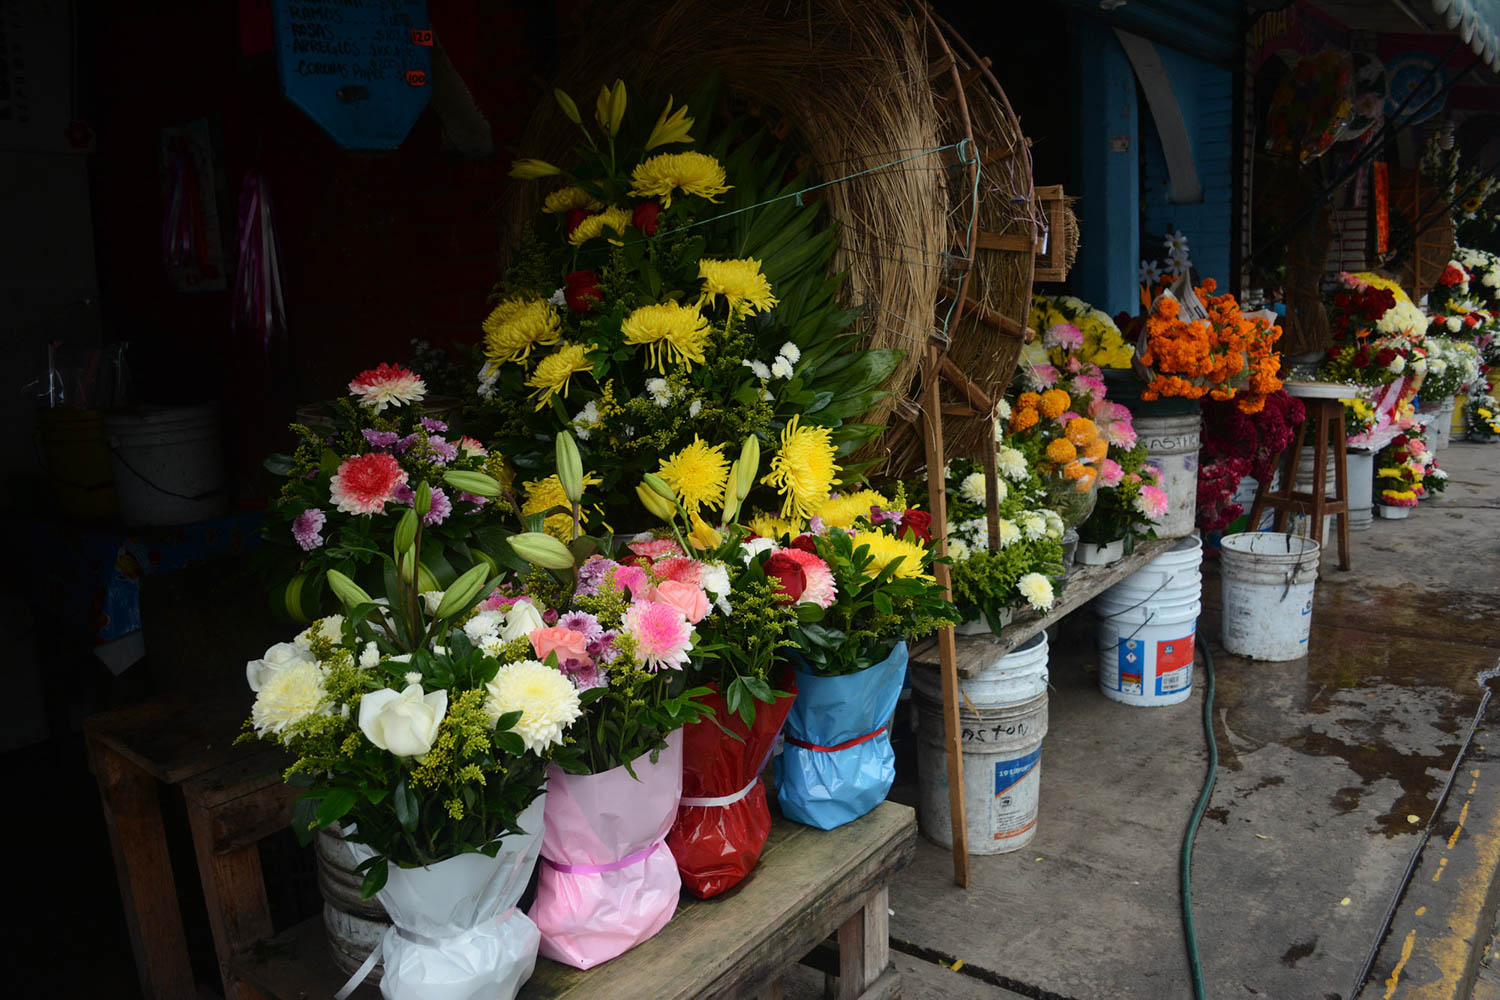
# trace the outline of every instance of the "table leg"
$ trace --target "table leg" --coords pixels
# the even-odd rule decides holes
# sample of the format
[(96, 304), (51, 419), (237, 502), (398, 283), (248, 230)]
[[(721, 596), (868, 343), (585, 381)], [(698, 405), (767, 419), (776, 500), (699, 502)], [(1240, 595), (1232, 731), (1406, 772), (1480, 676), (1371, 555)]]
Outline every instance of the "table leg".
[(250, 1000), (261, 995), (238, 982), (230, 971), (229, 959), (248, 950), (257, 942), (274, 934), (257, 843), (220, 851), (214, 840), (212, 810), (188, 795), (187, 807), (209, 919), (224, 987), (226, 1000)]
[(153, 776), (107, 746), (89, 738), (90, 765), (98, 783), (142, 995), (153, 1000), (196, 1000), (196, 993), (160, 808), (157, 781)]
[(770, 983), (759, 991), (756, 995), (756, 1000), (784, 1000), (784, 978), (778, 976)]
[(1346, 428), (1341, 404), (1334, 430), (1335, 437), (1336, 473), (1336, 497), (1343, 505), (1343, 511), (1336, 515), (1339, 557), (1339, 568), (1346, 571), (1351, 569), (1349, 530), (1347, 452)]
[(838, 932), (839, 965), (837, 1000), (857, 1000), (865, 994), (866, 988), (880, 977), (889, 963), (889, 928), (888, 887), (883, 886), (870, 893), (861, 909), (842, 924)]
[[(1315, 424), (1315, 432), (1312, 485), (1311, 522), (1309, 526), (1309, 537), (1319, 543), (1320, 549), (1325, 547), (1324, 530), (1324, 507), (1326, 503), (1328, 442), (1330, 425), (1324, 401), (1318, 399), (1315, 403), (1316, 409), (1309, 415), (1309, 421)], [(1334, 405), (1343, 406), (1335, 401)]]

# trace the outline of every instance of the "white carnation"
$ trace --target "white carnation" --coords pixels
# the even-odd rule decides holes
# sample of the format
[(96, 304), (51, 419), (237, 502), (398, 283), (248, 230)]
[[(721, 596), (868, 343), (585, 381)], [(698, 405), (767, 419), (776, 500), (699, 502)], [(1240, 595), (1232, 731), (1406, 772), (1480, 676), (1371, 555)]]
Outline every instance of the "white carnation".
[(647, 380), (645, 387), (647, 392), (658, 407), (665, 408), (670, 405), (672, 398), (671, 390), (665, 378), (655, 377)]
[(773, 362), (770, 368), (771, 375), (776, 378), (789, 379), (793, 377), (794, 371), (792, 364), (783, 356), (778, 356)]
[(1017, 581), (1017, 589), (1031, 607), (1038, 611), (1043, 612), (1050, 610), (1054, 602), (1055, 596), (1051, 582), (1040, 573), (1033, 572), (1024, 575)]
[(374, 641), (368, 641), (364, 647), (359, 657), (358, 664), (360, 668), (369, 669), (375, 667), (380, 661), (380, 654), (377, 646)]
[(592, 427), (600, 422), (596, 402), (591, 400), (584, 407), (572, 420), (573, 431), (580, 440), (588, 440)]
[(1009, 446), (1001, 446), (997, 452), (997, 464), (999, 472), (1008, 479), (1019, 481), (1026, 478), (1028, 474), (1028, 468), (1024, 454), (1019, 450)]
[(311, 638), (315, 628), (324, 639), (337, 645), (342, 639), (342, 626), (345, 619), (342, 615), (335, 614), (319, 620), (300, 633), (294, 638), (293, 642), (299, 649), (311, 650)]
[(481, 398), (488, 399), (494, 398), (500, 371), (499, 367), (486, 363), (479, 371), (478, 394)]
[(497, 637), (504, 623), (504, 615), (500, 610), (486, 609), (478, 612), (463, 625), (463, 630), (466, 636), (477, 646), (487, 637)]
[(753, 374), (762, 381), (768, 380), (771, 376), (771, 371), (765, 363), (757, 360), (746, 359), (741, 362), (742, 366), (746, 367), (751, 369)]
[(303, 661), (280, 670), (266, 680), (259, 692), (252, 709), (251, 721), (258, 734), (263, 737), (269, 734), (281, 734), (287, 728), (315, 714), (328, 714), (330, 707), (324, 682), (324, 670), (315, 662)]
[(792, 342), (788, 341), (783, 344), (780, 349), (780, 356), (784, 357), (790, 364), (795, 365), (800, 359), (801, 355), (800, 348)]
[(1392, 360), (1387, 367), (1392, 374), (1399, 374), (1403, 372), (1406, 365), (1406, 361), (1404, 357), (1397, 355)]
[(713, 599), (721, 612), (727, 615), (731, 613), (729, 598), (731, 593), (731, 585), (727, 565), (722, 562), (715, 561), (703, 563), (699, 580), (700, 585)]

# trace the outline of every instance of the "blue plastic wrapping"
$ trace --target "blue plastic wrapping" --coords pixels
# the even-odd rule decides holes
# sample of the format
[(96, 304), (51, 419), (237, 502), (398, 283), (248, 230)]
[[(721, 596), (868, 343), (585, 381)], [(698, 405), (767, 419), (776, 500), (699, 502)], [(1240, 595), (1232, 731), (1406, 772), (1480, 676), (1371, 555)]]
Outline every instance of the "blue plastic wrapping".
[[(780, 807), (785, 817), (822, 829), (832, 829), (859, 818), (884, 801), (895, 779), (894, 754), (886, 727), (897, 706), (907, 669), (907, 645), (900, 641), (885, 660), (857, 673), (829, 677), (819, 676), (799, 667), (796, 673), (798, 695), (786, 722), (784, 751), (775, 759), (774, 773)], [(829, 748), (851, 743), (843, 749), (811, 749), (797, 743)], [(880, 730), (873, 738), (860, 739)]]

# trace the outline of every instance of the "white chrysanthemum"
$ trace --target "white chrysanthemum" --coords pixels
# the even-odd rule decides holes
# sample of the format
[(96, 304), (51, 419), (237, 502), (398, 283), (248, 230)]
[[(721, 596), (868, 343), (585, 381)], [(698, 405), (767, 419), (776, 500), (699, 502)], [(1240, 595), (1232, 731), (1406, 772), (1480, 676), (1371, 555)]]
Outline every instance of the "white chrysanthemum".
[(1483, 284), (1490, 287), (1500, 288), (1500, 268), (1495, 268), (1488, 271), (1484, 276), (1482, 280)]
[(1003, 433), (1004, 422), (1008, 421), (1012, 414), (1012, 409), (1007, 399), (1002, 398), (996, 405), (995, 415), (996, 417), (996, 441), (1001, 440)]
[(1428, 323), (1427, 319), (1420, 309), (1408, 301), (1398, 301), (1395, 305), (1388, 309), (1376, 323), (1375, 327), (1378, 332), (1386, 334), (1397, 333), (1407, 334), (1426, 330)]
[(494, 398), (497, 392), (497, 384), (500, 373), (500, 369), (496, 366), (487, 363), (480, 368), (477, 393), (481, 398), (488, 399)]
[(693, 399), (689, 405), (689, 414), (690, 418), (694, 418), (698, 416), (702, 409), (702, 401), (699, 399)]
[(1042, 515), (1034, 511), (1028, 511), (1018, 515), (1017, 522), (1026, 540), (1037, 540), (1043, 537), (1047, 532), (1047, 521)]
[(727, 565), (722, 562), (715, 561), (702, 563), (699, 584), (713, 599), (715, 604), (724, 615), (731, 614), (731, 605), (729, 599), (732, 590)]
[(979, 471), (975, 471), (966, 476), (960, 485), (958, 491), (960, 498), (970, 503), (981, 504), (985, 503), (985, 475)]
[(536, 660), (523, 660), (501, 666), (496, 675), (487, 685), (486, 710), (494, 720), (507, 713), (519, 711), (523, 714), (512, 730), (522, 739), (528, 752), (539, 753), (561, 742), (564, 730), (582, 714), (578, 692), (572, 682), (561, 672)]
[(1387, 367), (1392, 374), (1399, 374), (1403, 372), (1406, 366), (1406, 361), (1404, 357), (1397, 355), (1391, 361)]
[(1001, 518), (998, 522), (998, 543), (1001, 548), (1005, 548), (1021, 540), (1021, 531), (1017, 524), (1009, 519)]
[(1017, 449), (1007, 446), (1002, 446), (997, 452), (997, 465), (1000, 473), (1007, 478), (1018, 481), (1028, 477), (1028, 467), (1023, 453)]
[(547, 300), (549, 304), (559, 308), (565, 307), (567, 304), (565, 288), (559, 287)]
[(665, 408), (670, 405), (672, 398), (671, 390), (665, 378), (654, 377), (647, 380), (645, 387), (647, 392), (658, 407)]
[(1462, 328), (1462, 319), (1458, 316), (1448, 316), (1444, 324), (1448, 331), (1456, 333)]
[(773, 362), (770, 367), (770, 373), (773, 377), (783, 379), (789, 379), (793, 377), (794, 371), (792, 364), (783, 356), (778, 356)]
[(342, 639), (342, 626), (345, 619), (342, 615), (334, 614), (321, 619), (301, 632), (294, 638), (293, 643), (300, 649), (307, 650), (311, 648), (311, 639), (315, 628), (324, 639), (337, 645)]
[[(1412, 366), (1413, 371), (1419, 374), (1428, 371), (1430, 366), (1426, 358), (1419, 358), (1413, 359)], [(1436, 374), (1440, 373), (1440, 369), (1436, 369), (1432, 372)], [(1441, 359), (1436, 359), (1437, 363), (1441, 364)]]
[(1017, 581), (1017, 589), (1031, 607), (1040, 612), (1045, 612), (1051, 609), (1055, 598), (1053, 587), (1050, 581), (1040, 573), (1033, 572), (1024, 575)]
[(790, 364), (794, 365), (799, 361), (801, 356), (800, 349), (796, 344), (788, 341), (781, 346), (779, 354), (787, 360)]
[(287, 728), (315, 714), (326, 714), (328, 708), (323, 669), (316, 663), (304, 661), (290, 665), (274, 673), (263, 683), (252, 708), (251, 721), (258, 734), (263, 737), (269, 734), (281, 734)]
[(956, 562), (961, 562), (967, 560), (971, 554), (969, 545), (960, 538), (954, 538), (949, 540), (948, 545), (948, 553), (950, 558)]
[(1065, 527), (1060, 515), (1050, 508), (1044, 508), (1041, 513), (1047, 523), (1047, 532), (1052, 538), (1060, 540), (1065, 532)]
[(377, 646), (374, 641), (368, 641), (364, 647), (359, 657), (358, 664), (360, 668), (369, 669), (375, 667), (380, 661), (380, 654)]
[(498, 610), (491, 609), (479, 611), (464, 624), (463, 629), (466, 636), (477, 646), (481, 645), (485, 639), (498, 636), (504, 624), (504, 613)]
[(600, 423), (596, 401), (591, 400), (583, 408), (571, 421), (573, 432), (580, 440), (588, 440), (592, 427)]
[(755, 376), (762, 381), (768, 380), (771, 376), (770, 368), (763, 362), (757, 360), (745, 359), (740, 363), (745, 367), (750, 368)]

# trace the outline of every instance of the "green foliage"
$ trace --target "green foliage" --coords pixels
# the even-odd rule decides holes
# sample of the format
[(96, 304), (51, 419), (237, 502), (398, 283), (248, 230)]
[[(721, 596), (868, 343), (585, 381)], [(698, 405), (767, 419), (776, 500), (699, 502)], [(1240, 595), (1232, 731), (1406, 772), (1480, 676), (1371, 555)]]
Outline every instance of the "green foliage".
[(1118, 486), (1111, 488), (1100, 487), (1093, 514), (1078, 528), (1080, 541), (1101, 546), (1121, 539), (1126, 540), (1127, 551), (1132, 551), (1135, 541), (1156, 537), (1154, 523), (1141, 512), (1137, 505), (1143, 485), (1159, 486), (1159, 478), (1154, 467), (1148, 464), (1148, 456), (1144, 442), (1140, 442), (1128, 451), (1115, 453), (1122, 470), (1122, 480)]

